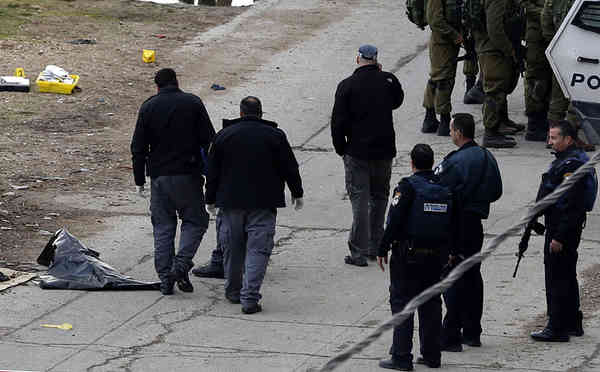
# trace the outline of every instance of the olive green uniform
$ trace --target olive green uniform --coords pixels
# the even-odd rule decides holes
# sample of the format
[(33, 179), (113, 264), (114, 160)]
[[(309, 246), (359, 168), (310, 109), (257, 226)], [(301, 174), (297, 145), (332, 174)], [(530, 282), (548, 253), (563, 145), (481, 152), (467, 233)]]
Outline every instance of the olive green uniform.
[[(545, 0), (541, 18), (542, 32), (545, 39), (549, 42), (554, 36), (568, 12), (572, 4), (573, 0)], [(549, 105), (548, 119), (554, 121), (565, 119), (565, 115), (572, 124), (576, 123), (575, 116), (571, 111), (568, 98), (565, 97), (553, 73), (552, 80), (551, 97)], [(569, 110), (569, 115), (566, 114)]]
[(512, 0), (483, 0), (485, 15), (485, 27), (473, 31), (478, 56), (483, 75), (483, 86), (485, 97), (483, 108), (483, 123), (486, 129), (492, 132), (497, 131), (503, 121), (507, 119), (507, 95), (513, 92), (517, 84), (519, 76), (513, 60), (513, 46), (505, 30), (505, 20), (518, 12), (518, 5)]
[(425, 90), (423, 105), (426, 109), (430, 109), (435, 108), (435, 112), (439, 114), (448, 114), (452, 111), (451, 100), (451, 96), (455, 81), (457, 63), (456, 59), (458, 56), (460, 46), (454, 42), (459, 38), (459, 32), (455, 22), (448, 21), (449, 17), (451, 20), (453, 16), (446, 5), (446, 0), (429, 0), (427, 3), (426, 15), (428, 23), (431, 29), (431, 33), (429, 45), (430, 67), (430, 78)]
[(538, 115), (542, 115), (545, 117), (549, 107), (552, 88), (552, 80), (553, 74), (549, 63), (545, 55), (545, 51), (549, 43), (544, 37), (542, 33), (541, 16), (544, 5), (544, 0), (525, 0), (522, 4), (526, 11), (526, 31), (525, 38), (527, 46), (525, 81), (525, 104), (527, 116)]

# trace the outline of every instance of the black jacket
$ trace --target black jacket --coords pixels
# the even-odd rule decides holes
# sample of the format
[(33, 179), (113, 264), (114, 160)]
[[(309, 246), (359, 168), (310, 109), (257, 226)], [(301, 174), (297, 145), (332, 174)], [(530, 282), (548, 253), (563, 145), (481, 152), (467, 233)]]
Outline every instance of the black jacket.
[(146, 164), (148, 164), (149, 176), (153, 178), (159, 176), (192, 174), (200, 171), (202, 167), (202, 158), (200, 154), (202, 147), (206, 152), (215, 132), (207, 112), (200, 98), (192, 94), (186, 93), (174, 86), (167, 86), (159, 90), (158, 94), (145, 101), (141, 106), (131, 144), (133, 171), (136, 185), (144, 185)]
[[(389, 209), (387, 222), (382, 239), (378, 248), (378, 257), (385, 257), (390, 249), (392, 243), (396, 241), (400, 242), (407, 239), (406, 230), (408, 222), (411, 217), (411, 211), (412, 205), (415, 199), (415, 191), (408, 178), (417, 177), (421, 177), (428, 180), (439, 182), (439, 177), (435, 175), (432, 170), (415, 172), (412, 176), (403, 178), (394, 190), (392, 202)], [(440, 252), (455, 253), (455, 241), (452, 239), (446, 247), (440, 247)], [(456, 218), (452, 218), (452, 235), (454, 235), (457, 229), (455, 222)]]
[(292, 197), (299, 198), (303, 196), (303, 191), (298, 164), (284, 132), (274, 127), (272, 122), (268, 122), (254, 117), (243, 117), (237, 124), (227, 126), (217, 133), (209, 154), (209, 163), (206, 187), (206, 204), (215, 204), (220, 208), (247, 209), (268, 209), (285, 207), (285, 182), (291, 190)]
[(337, 88), (331, 121), (331, 133), (335, 152), (341, 156), (345, 154), (364, 160), (374, 160), (391, 159), (396, 156), (395, 138), (392, 111), (402, 105), (404, 94), (401, 85), (395, 76), (388, 72), (380, 71), (377, 65), (366, 65), (356, 69), (353, 75), (339, 83)]
[(447, 155), (435, 171), (440, 178), (442, 184), (449, 187), (455, 195), (462, 213), (472, 213), (485, 220), (489, 215), (490, 203), (499, 199), (502, 194), (502, 181), (497, 162), (491, 153), (486, 149), (477, 145), (474, 141), (471, 141)]
[[(585, 189), (584, 178), (577, 182), (555, 203), (544, 210), (546, 227), (546, 231), (550, 238), (575, 249), (579, 243), (580, 233), (586, 217), (585, 202)], [(541, 183), (538, 191), (537, 200), (539, 200), (551, 193), (564, 179), (577, 170), (584, 163), (577, 160), (566, 160), (574, 157), (573, 153), (580, 150), (574, 144), (564, 151), (555, 153), (556, 158), (552, 163), (549, 170), (543, 174)]]

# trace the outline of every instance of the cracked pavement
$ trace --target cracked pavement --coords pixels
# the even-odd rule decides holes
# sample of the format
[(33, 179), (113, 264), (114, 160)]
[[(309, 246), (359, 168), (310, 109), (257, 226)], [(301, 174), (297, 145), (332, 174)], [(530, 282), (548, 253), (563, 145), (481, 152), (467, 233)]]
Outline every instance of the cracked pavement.
[[(285, 130), (299, 160), (305, 188), (305, 209), (296, 213), (291, 207), (279, 211), (276, 244), (263, 286), (263, 313), (243, 316), (239, 307), (224, 300), (222, 280), (191, 278), (196, 291), (164, 297), (157, 292), (100, 292), (44, 291), (31, 283), (0, 293), (0, 369), (47, 371), (315, 371), (334, 355), (365, 337), (379, 324), (390, 317), (388, 301), (388, 275), (372, 264), (365, 269), (343, 265), (352, 211), (345, 195), (342, 162), (333, 150), (328, 125), (336, 84), (353, 71), (356, 48), (366, 41), (378, 45), (383, 66), (395, 72), (405, 89), (406, 98), (402, 107), (394, 113), (397, 135), (398, 157), (394, 160), (393, 183), (409, 173), (408, 151), (419, 141), (433, 145), (437, 162), (455, 148), (449, 139), (419, 133), (423, 112), (421, 102), (428, 72), (427, 35), (406, 20), (403, 3), (380, 0), (302, 0), (265, 0), (233, 22), (199, 36), (180, 53), (193, 56), (204, 51), (215, 51), (241, 30), (255, 29), (256, 34), (246, 42), (262, 53), (255, 66), (246, 70), (240, 84), (202, 97), (214, 122), (237, 116), (237, 102), (249, 93), (263, 99), (265, 118), (276, 121)], [(586, 334), (566, 344), (543, 344), (531, 342), (527, 332), (544, 324), (545, 302), (542, 257), (543, 237), (533, 237), (516, 279), (511, 279), (519, 236), (511, 237), (483, 266), (485, 285), (485, 305), (481, 348), (468, 348), (462, 353), (443, 353), (443, 368), (450, 371), (600, 371), (599, 293), (598, 282), (600, 235), (597, 210), (590, 214), (580, 249), (580, 274)], [(145, 199), (133, 198), (109, 208), (86, 195), (64, 195), (56, 202), (98, 210), (108, 228), (83, 243), (101, 252), (103, 260), (140, 280), (155, 280), (152, 256), (152, 232)], [(524, 213), (523, 208), (534, 199), (539, 177), (552, 158), (542, 143), (527, 143), (518, 134), (518, 149), (495, 150), (504, 179), (504, 196), (493, 208), (485, 229), (487, 239), (496, 235)], [(262, 17), (318, 12), (324, 6), (329, 20), (313, 31), (286, 27), (285, 32), (301, 35), (282, 51), (269, 45), (278, 29), (252, 27)], [(378, 371), (377, 360), (387, 358), (392, 336), (390, 332), (340, 368), (341, 371)], [(471, 112), (480, 119), (480, 106), (463, 106), (464, 80), (459, 68), (454, 95), (454, 110)], [(195, 259), (198, 264), (207, 260), (216, 241), (213, 220)], [(524, 123), (522, 86), (510, 98), (509, 108), (512, 118)], [(73, 323), (71, 331), (40, 328), (40, 323)], [(202, 84), (182, 79), (185, 91), (198, 92)], [(131, 191), (121, 190), (108, 198), (119, 198)], [(479, 123), (477, 137), (483, 133)]]

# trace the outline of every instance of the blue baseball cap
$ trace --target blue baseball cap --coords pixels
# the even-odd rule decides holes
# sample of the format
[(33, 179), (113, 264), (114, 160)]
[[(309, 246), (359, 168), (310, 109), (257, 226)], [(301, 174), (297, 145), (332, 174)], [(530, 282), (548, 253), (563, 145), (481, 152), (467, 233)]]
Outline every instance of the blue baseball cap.
[(365, 44), (365, 45), (360, 46), (359, 51), (358, 49), (359, 56), (363, 58), (368, 60), (372, 60), (377, 59), (378, 49), (374, 46), (369, 44)]

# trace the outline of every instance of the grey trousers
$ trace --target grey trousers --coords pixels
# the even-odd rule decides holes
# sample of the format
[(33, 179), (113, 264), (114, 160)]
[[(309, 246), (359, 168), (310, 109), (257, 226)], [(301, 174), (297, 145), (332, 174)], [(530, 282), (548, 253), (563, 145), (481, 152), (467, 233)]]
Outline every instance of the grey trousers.
[(344, 154), (345, 180), (346, 188), (352, 206), (353, 222), (348, 241), (349, 249), (352, 257), (359, 262), (364, 262), (367, 255), (376, 255), (379, 244), (383, 235), (385, 214), (390, 190), (390, 184), (392, 160), (362, 160)]
[(223, 249), (219, 237), (220, 226), (222, 222), (222, 218), (220, 209), (219, 209), (216, 216), (215, 223), (217, 238), (217, 246), (213, 250), (211, 254), (210, 263), (212, 266), (221, 267), (223, 266)]
[(260, 290), (265, 275), (268, 262), (274, 246), (274, 240), (276, 217), (276, 210), (264, 209), (245, 210), (224, 208), (220, 210), (221, 220), (218, 238), (223, 249), (225, 277), (225, 292), (227, 296), (239, 296), (242, 305), (250, 305), (256, 303), (261, 299)]
[[(203, 192), (204, 178), (199, 175), (178, 175), (174, 176), (160, 176), (151, 179), (151, 196), (150, 207), (154, 238), (154, 258), (156, 271), (161, 280), (165, 280), (172, 271), (177, 273), (188, 272), (193, 265), (192, 259), (196, 253), (208, 226), (209, 217), (205, 209), (204, 196)], [(181, 220), (179, 250), (175, 254), (175, 240), (178, 216)]]

